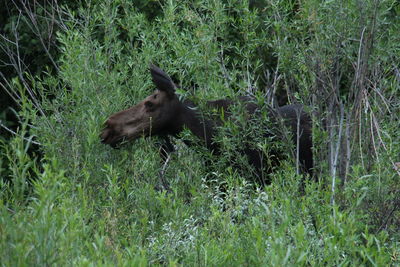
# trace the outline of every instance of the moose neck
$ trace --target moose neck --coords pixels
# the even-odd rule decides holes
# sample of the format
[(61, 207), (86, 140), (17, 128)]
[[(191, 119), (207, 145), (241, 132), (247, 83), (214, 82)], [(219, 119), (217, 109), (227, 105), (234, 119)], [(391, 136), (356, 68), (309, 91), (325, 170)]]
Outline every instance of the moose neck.
[(185, 101), (182, 106), (182, 111), (180, 112), (181, 116), (179, 121), (182, 129), (185, 127), (189, 129), (193, 134), (199, 138), (208, 149), (212, 150), (216, 150), (216, 147), (212, 144), (212, 139), (214, 132), (214, 124), (211, 120), (206, 118), (197, 108), (193, 103)]

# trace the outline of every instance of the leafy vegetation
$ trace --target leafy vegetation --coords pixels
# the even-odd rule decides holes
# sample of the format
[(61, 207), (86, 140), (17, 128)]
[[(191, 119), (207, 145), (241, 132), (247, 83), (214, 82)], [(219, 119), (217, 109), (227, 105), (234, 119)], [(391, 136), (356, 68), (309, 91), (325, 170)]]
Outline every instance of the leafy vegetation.
[[(18, 101), (20, 125), (13, 139), (0, 139), (1, 150), (0, 167), (0, 263), (5, 266), (46, 265), (102, 265), (239, 266), (340, 265), (395, 266), (400, 264), (400, 170), (395, 166), (400, 160), (399, 116), (400, 112), (400, 5), (394, 0), (339, 1), (227, 0), (165, 1), (91, 0), (82, 7), (71, 9), (65, 6), (48, 6), (39, 14), (58, 25), (55, 38), (57, 57), (52, 56), (53, 72), (42, 68), (37, 73), (19, 72), (12, 80), (2, 75), (2, 86)], [(180, 84), (179, 94), (202, 105), (206, 100), (252, 94), (263, 106), (299, 102), (308, 106), (313, 118), (315, 170), (320, 182), (307, 181), (304, 190), (299, 190), (303, 178), (297, 174), (293, 161), (285, 160), (271, 177), (272, 185), (256, 189), (239, 170), (228, 166), (235, 146), (241, 142), (235, 125), (225, 125), (218, 140), (227, 151), (210, 172), (203, 160), (209, 157), (203, 149), (189, 149), (179, 141), (165, 172), (171, 191), (159, 190), (161, 163), (155, 138), (141, 139), (115, 150), (101, 144), (99, 138), (103, 122), (110, 114), (134, 105), (154, 90), (148, 70), (149, 62), (157, 63)], [(28, 150), (34, 144), (40, 147), (34, 154)]]

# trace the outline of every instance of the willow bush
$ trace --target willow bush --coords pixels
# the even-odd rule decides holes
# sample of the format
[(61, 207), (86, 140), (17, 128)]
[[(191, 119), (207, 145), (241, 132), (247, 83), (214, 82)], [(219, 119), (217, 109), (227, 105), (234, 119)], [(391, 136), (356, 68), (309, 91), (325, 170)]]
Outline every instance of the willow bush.
[[(1, 182), (0, 199), (0, 261), (3, 266), (48, 265), (112, 265), (131, 266), (162, 265), (203, 266), (370, 265), (383, 266), (399, 264), (399, 189), (399, 172), (393, 167), (400, 159), (400, 141), (398, 135), (400, 107), (399, 103), (400, 7), (396, 1), (286, 1), (276, 0), (254, 1), (231, 0), (161, 1), (91, 1), (74, 11), (59, 6), (54, 10), (63, 12), (58, 23), (62, 26), (56, 33), (58, 54), (56, 73), (44, 72), (34, 77), (22, 72), (27, 82), (15, 80), (6, 84), (19, 99), (22, 126), (11, 142), (2, 141), (2, 154), (10, 163)], [(150, 63), (155, 63), (171, 75), (179, 86), (177, 92), (182, 99), (190, 99), (202, 107), (207, 100), (253, 94), (261, 105), (305, 104), (313, 118), (313, 130), (316, 182), (306, 180), (304, 190), (299, 190), (303, 178), (297, 174), (292, 160), (284, 160), (271, 177), (272, 184), (264, 187), (252, 185), (245, 175), (226, 164), (235, 156), (233, 147), (241, 142), (234, 127), (225, 126), (221, 133), (232, 133), (229, 140), (219, 139), (226, 151), (210, 170), (204, 162), (210, 156), (201, 147), (187, 148), (180, 140), (176, 141), (177, 151), (167, 166), (165, 174), (171, 190), (159, 190), (161, 164), (156, 138), (139, 139), (115, 150), (100, 143), (99, 136), (104, 121), (110, 114), (132, 106), (154, 90), (148, 69)], [(40, 159), (27, 152), (33, 141), (39, 144)]]

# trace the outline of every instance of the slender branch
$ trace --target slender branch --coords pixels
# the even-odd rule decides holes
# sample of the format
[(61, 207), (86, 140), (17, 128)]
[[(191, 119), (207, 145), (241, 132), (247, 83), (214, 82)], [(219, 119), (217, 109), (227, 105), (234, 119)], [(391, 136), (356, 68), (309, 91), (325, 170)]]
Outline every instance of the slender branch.
[(37, 145), (41, 145), (42, 144), (31, 139), (25, 137), (17, 133), (3, 124), (3, 123), (0, 119), (0, 126), (6, 130), (7, 131), (16, 136), (18, 136), (22, 138), (26, 141), (30, 142)]

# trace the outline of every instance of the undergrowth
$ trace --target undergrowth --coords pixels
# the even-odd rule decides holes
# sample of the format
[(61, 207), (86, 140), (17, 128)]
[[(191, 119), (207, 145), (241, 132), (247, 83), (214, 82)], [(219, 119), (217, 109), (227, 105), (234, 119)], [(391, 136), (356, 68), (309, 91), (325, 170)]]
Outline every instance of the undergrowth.
[[(399, 101), (400, 7), (396, 1), (249, 1), (228, 0), (214, 1), (160, 1), (160, 10), (150, 12), (141, 4), (137, 6), (131, 1), (93, 1), (75, 12), (65, 9), (61, 27), (56, 36), (60, 53), (57, 73), (46, 72), (34, 77), (23, 74), (27, 82), (15, 80), (6, 84), (19, 99), (21, 127), (10, 142), (0, 139), (2, 157), (8, 162), (8, 169), (1, 169), (0, 212), (0, 261), (2, 266), (57, 265), (145, 266), (149, 265), (190, 266), (395, 266), (400, 264), (400, 222), (399, 171), (394, 168), (400, 160), (400, 141), (398, 134), (400, 107)], [(242, 132), (233, 125), (221, 130), (221, 141), (227, 150), (210, 170), (205, 164), (206, 152), (201, 148), (189, 149), (180, 141), (176, 142), (177, 151), (166, 166), (165, 177), (170, 183), (170, 191), (159, 190), (161, 162), (155, 137), (137, 140), (115, 150), (100, 143), (99, 136), (104, 121), (110, 114), (128, 108), (144, 98), (154, 89), (148, 70), (151, 61), (166, 70), (180, 86), (177, 90), (180, 97), (190, 99), (202, 106), (207, 100), (253, 94), (261, 104), (274, 105), (299, 102), (308, 106), (313, 118), (313, 128), (315, 172), (319, 181), (304, 180), (290, 160), (283, 160), (271, 177), (272, 184), (262, 187), (252, 184), (243, 172), (229, 166)], [(27, 151), (33, 142), (40, 144), (40, 158)]]

